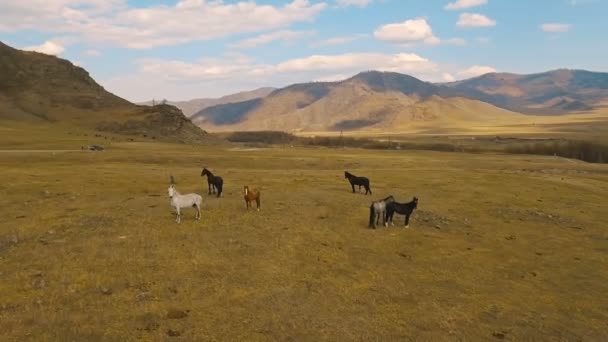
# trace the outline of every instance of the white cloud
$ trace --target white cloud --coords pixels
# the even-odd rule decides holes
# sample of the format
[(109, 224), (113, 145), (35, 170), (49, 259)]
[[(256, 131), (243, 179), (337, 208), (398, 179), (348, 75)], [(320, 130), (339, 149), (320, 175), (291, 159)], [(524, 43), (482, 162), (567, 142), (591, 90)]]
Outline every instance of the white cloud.
[(336, 45), (342, 45), (347, 44), (356, 40), (364, 38), (370, 36), (366, 34), (354, 34), (356, 35), (346, 36), (342, 36), (334, 37), (322, 40), (311, 44), (311, 47), (316, 47), (314, 48)]
[(583, 5), (595, 3), (599, 2), (601, 0), (568, 0), (569, 4), (573, 6)]
[(93, 49), (89, 49), (84, 51), (84, 55), (91, 57), (96, 57), (101, 55), (101, 52), (99, 50)]
[(552, 33), (556, 33), (567, 32), (570, 30), (571, 26), (570, 24), (556, 23), (546, 23), (541, 25), (541, 30), (545, 32)]
[(373, 0), (336, 0), (337, 4), (342, 7), (353, 6), (361, 7), (365, 7), (373, 2)]
[(445, 40), (445, 44), (446, 43), (450, 45), (463, 46), (467, 45), (467, 41), (465, 39), (461, 38), (453, 38)]
[(408, 44), (422, 42), (426, 44), (433, 45), (437, 44), (441, 41), (433, 33), (431, 27), (424, 18), (419, 18), (415, 19), (412, 19), (399, 23), (388, 24), (380, 27), (374, 33), (374, 37), (379, 40), (393, 43)]
[(290, 42), (314, 35), (316, 33), (313, 31), (302, 31), (280, 30), (282, 31), (277, 31), (260, 35), (252, 38), (246, 39), (231, 45), (231, 47), (242, 48), (252, 48), (268, 44), (275, 41)]
[(49, 32), (71, 33), (89, 42), (102, 43), (131, 48), (146, 48), (175, 45), (189, 42), (216, 39), (243, 33), (254, 33), (283, 28), (297, 22), (312, 21), (326, 6), (325, 2), (312, 3), (308, 0), (294, 0), (282, 6), (258, 4), (252, 1), (228, 2), (221, 0), (208, 1), (198, 0), (182, 0), (173, 6), (159, 5), (142, 8), (128, 8), (126, 0), (54, 0), (50, 1), (32, 0), (27, 2), (0, 1), (0, 31), (11, 32), (28, 29)]
[(137, 61), (135, 73), (100, 81), (107, 89), (134, 101), (140, 101), (155, 97), (175, 100), (219, 96), (239, 91), (265, 86), (284, 86), (294, 83), (343, 79), (365, 70), (374, 70), (398, 72), (429, 80), (443, 80), (439, 66), (427, 59), (415, 54), (409, 53), (384, 54), (380, 53), (347, 53), (334, 55), (316, 55), (288, 60), (274, 64), (261, 64), (243, 56), (201, 60), (194, 63), (174, 60), (144, 59)]
[(457, 1), (450, 3), (447, 4), (444, 8), (444, 9), (449, 10), (459, 10), (468, 8), (475, 7), (487, 4), (488, 0), (457, 0)]
[(459, 17), (457, 24), (457, 26), (462, 27), (487, 27), (496, 25), (496, 21), (484, 15), (475, 13), (462, 13)]
[(333, 75), (323, 76), (319, 78), (313, 80), (313, 82), (337, 82), (342, 81), (349, 78), (353, 76), (354, 75), (337, 74)]
[(493, 73), (498, 71), (495, 68), (488, 66), (475, 65), (467, 69), (459, 71), (458, 75), (463, 77), (468, 78), (480, 76), (489, 73)]
[(65, 51), (65, 47), (59, 43), (58, 42), (50, 41), (46, 41), (40, 45), (24, 47), (23, 50), (32, 51), (34, 51), (50, 55), (58, 55)]
[(305, 58), (293, 59), (279, 64), (272, 70), (279, 72), (304, 72), (320, 70), (351, 70), (355, 71), (366, 70), (395, 71), (393, 72), (414, 72), (433, 71), (437, 70), (435, 64), (426, 59), (415, 54), (407, 53), (390, 54), (370, 53), (348, 53), (339, 55), (315, 55)]
[(448, 82), (452, 82), (456, 80), (456, 79), (452, 74), (448, 73), (443, 73), (442, 75), (443, 81)]

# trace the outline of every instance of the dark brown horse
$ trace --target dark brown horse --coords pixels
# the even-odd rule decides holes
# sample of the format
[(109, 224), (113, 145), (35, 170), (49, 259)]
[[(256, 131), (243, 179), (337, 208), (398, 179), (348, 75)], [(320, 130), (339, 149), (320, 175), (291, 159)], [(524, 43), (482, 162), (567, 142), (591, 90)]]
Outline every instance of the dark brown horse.
[(250, 202), (255, 200), (255, 201), (257, 205), (257, 209), (259, 212), (260, 208), (260, 203), (261, 193), (258, 189), (254, 188), (249, 189), (249, 186), (244, 186), (244, 198), (246, 202), (247, 210), (250, 206)]
[(210, 171), (206, 168), (203, 168), (202, 173), (201, 171), (201, 176), (207, 176), (208, 182), (209, 191), (209, 195), (214, 194), (215, 194), (217, 189), (217, 197), (220, 197), (222, 193), (223, 189), (223, 181), (222, 177), (218, 176), (216, 176)]

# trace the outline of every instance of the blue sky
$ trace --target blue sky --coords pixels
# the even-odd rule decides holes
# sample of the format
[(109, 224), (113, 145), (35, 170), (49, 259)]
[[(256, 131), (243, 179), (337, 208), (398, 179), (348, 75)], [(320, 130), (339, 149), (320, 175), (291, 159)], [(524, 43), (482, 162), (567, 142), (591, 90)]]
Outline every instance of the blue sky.
[(561, 68), (571, 68), (608, 71), (608, 45), (603, 33), (608, 32), (608, 25), (604, 19), (608, 11), (607, 0), (276, 0), (241, 1), (237, 0), (136, 0), (7, 0), (0, 3), (0, 40), (14, 47), (58, 55), (86, 68), (96, 80), (109, 90), (132, 101), (166, 98), (172, 100), (219, 96), (264, 86), (281, 87), (292, 83), (343, 79), (361, 71), (374, 69), (407, 73), (424, 80), (438, 82), (467, 78), (491, 71), (529, 73)]

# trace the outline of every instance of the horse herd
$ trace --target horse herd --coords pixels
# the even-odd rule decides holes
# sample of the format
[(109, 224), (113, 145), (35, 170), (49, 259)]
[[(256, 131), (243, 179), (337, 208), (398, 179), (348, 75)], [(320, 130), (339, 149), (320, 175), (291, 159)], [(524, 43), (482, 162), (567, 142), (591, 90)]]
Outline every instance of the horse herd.
[[(392, 195), (381, 200), (372, 202), (370, 208), (369, 227), (375, 229), (382, 217), (384, 226), (393, 225), (393, 215), (397, 213), (405, 216), (405, 227), (409, 227), (409, 219), (415, 208), (417, 208), (418, 198), (414, 196), (412, 201), (405, 203), (396, 202)], [(176, 210), (176, 222), (181, 223), (181, 208), (194, 207), (197, 211), (195, 218), (199, 220), (201, 216), (202, 195), (191, 193), (182, 195), (176, 190), (175, 183), (172, 175), (168, 192), (171, 206)], [(201, 176), (207, 176), (209, 195), (215, 194), (217, 197), (221, 197), (223, 189), (223, 180), (221, 176), (216, 176), (206, 168), (202, 169)], [(348, 179), (354, 194), (356, 185), (361, 193), (361, 187), (365, 187), (365, 194), (373, 195), (368, 177), (359, 177), (345, 171), (345, 179)], [(257, 206), (257, 210), (260, 210), (261, 193), (258, 189), (250, 187), (246, 185), (243, 189), (243, 194), (247, 209), (251, 207), (251, 202), (255, 201)]]

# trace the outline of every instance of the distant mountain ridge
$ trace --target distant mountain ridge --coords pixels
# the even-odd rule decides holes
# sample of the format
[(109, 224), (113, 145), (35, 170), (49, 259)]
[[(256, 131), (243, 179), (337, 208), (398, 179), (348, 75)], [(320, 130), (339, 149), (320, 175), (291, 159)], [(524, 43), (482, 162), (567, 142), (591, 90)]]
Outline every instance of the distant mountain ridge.
[[(477, 122), (504, 120), (515, 120), (523, 114), (546, 115), (555, 115), (592, 109), (603, 101), (608, 100), (608, 74), (577, 70), (557, 70), (533, 75), (493, 73), (458, 82), (438, 84), (422, 81), (412, 76), (391, 72), (368, 71), (360, 73), (346, 80), (335, 82), (317, 82), (296, 84), (275, 90), (266, 96), (245, 101), (207, 107), (192, 116), (193, 122), (206, 129), (217, 130), (254, 130), (267, 129), (290, 130), (329, 130), (375, 128), (381, 129), (397, 125), (443, 125), (470, 120)], [(483, 109), (486, 113), (478, 112)]]
[[(276, 89), (271, 87), (264, 87), (253, 90), (235, 93), (217, 98), (202, 98), (185, 101), (167, 101), (166, 103), (177, 107), (183, 111), (184, 115), (189, 117), (206, 108), (216, 105), (231, 103), (241, 102), (266, 96)], [(139, 104), (148, 105), (152, 105), (161, 101), (156, 100), (154, 101), (147, 101)]]
[(87, 71), (66, 60), (37, 52), (21, 51), (0, 42), (0, 120), (23, 121), (33, 123), (61, 123), (90, 129), (99, 130), (128, 135), (149, 136), (164, 140), (198, 142), (204, 142), (210, 139), (206, 132), (196, 126), (177, 108), (169, 105), (149, 107), (136, 105), (107, 91), (92, 79)]
[(489, 96), (489, 100), (494, 105), (528, 114), (554, 115), (577, 111), (583, 111), (590, 110), (600, 102), (608, 99), (608, 73), (577, 70), (561, 69), (537, 74), (523, 75), (508, 73), (492, 73), (466, 80), (447, 84), (450, 87), (463, 91), (474, 91), (483, 93)]

